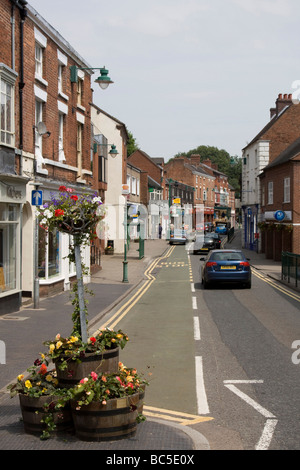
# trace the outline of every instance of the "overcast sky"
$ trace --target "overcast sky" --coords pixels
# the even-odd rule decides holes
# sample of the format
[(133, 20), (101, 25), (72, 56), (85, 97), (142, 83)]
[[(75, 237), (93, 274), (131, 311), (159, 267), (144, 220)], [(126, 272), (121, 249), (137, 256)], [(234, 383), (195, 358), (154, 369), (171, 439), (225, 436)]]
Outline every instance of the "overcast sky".
[(92, 67), (108, 67), (110, 78), (115, 82), (104, 91), (94, 84), (94, 100), (95, 104), (124, 123), (136, 139), (139, 147), (152, 157), (164, 157), (166, 162), (177, 153), (189, 151), (200, 145), (208, 145), (224, 149), (231, 155), (241, 156), (241, 150), (262, 128), (269, 120), (269, 109), (273, 107), (279, 93), (296, 93), (296, 82), (300, 80), (300, 61), (299, 34), (300, 0), (68, 0), (28, 0), (30, 4), (56, 29)]

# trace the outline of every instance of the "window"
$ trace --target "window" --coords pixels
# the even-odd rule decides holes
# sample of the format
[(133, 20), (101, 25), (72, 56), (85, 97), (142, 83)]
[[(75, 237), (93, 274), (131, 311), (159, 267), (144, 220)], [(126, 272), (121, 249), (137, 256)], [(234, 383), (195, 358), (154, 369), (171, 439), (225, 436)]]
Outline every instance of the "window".
[(2, 63), (0, 63), (0, 130), (0, 143), (10, 146), (14, 146), (15, 142), (14, 115), (14, 90), (15, 82), (17, 75), (15, 72)]
[(127, 175), (127, 184), (129, 188), (129, 192), (131, 192), (131, 180), (130, 175)]
[(0, 292), (5, 292), (18, 288), (17, 284), (18, 274), (18, 269), (17, 262), (18, 264), (17, 248), (18, 244), (19, 210), (18, 205), (14, 204), (10, 204), (0, 203)]
[(136, 178), (134, 177), (132, 177), (132, 186), (131, 193), (134, 195), (136, 195)]
[(77, 89), (77, 106), (83, 107), (84, 87), (84, 74), (82, 70), (78, 70)]
[(36, 28), (34, 28), (35, 42), (35, 78), (47, 86), (48, 84), (45, 79), (44, 81), (43, 75), (43, 59), (44, 51), (47, 45), (47, 38)]
[(268, 182), (268, 204), (273, 204), (273, 182)]
[(38, 44), (36, 44), (35, 47), (35, 72), (39, 77), (43, 77), (43, 51), (42, 47)]
[(58, 230), (55, 229), (47, 233), (43, 230), (39, 230), (38, 258), (38, 277), (47, 280), (60, 274), (60, 239)]
[(140, 181), (137, 177), (137, 190), (136, 195), (139, 196), (140, 194)]
[(65, 89), (65, 70), (68, 63), (68, 61), (67, 57), (58, 50), (57, 49), (58, 67), (58, 94), (66, 100), (68, 100), (68, 96), (64, 93)]
[(59, 64), (58, 67), (58, 91), (59, 93), (63, 92), (63, 65)]
[(59, 114), (59, 140), (58, 144), (59, 148), (59, 160), (60, 162), (64, 162), (66, 160), (64, 152), (64, 143), (63, 145), (64, 139), (64, 114), (60, 113)]
[(81, 177), (82, 175), (82, 139), (83, 127), (81, 123), (77, 123), (77, 166), (78, 170), (77, 171), (78, 177)]
[(284, 201), (282, 202), (286, 203), (290, 202), (290, 178), (288, 177), (286, 178), (284, 178)]
[(39, 164), (41, 159), (42, 161), (42, 135), (37, 131), (37, 127), (38, 123), (43, 122), (43, 105), (41, 101), (36, 100), (35, 105), (35, 127), (36, 125), (35, 134), (35, 155), (37, 158)]

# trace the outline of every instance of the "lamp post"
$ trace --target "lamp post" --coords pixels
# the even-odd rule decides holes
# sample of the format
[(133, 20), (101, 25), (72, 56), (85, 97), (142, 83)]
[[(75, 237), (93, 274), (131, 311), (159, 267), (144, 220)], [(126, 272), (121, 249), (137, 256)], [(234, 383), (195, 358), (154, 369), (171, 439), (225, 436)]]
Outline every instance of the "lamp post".
[(122, 195), (123, 195), (125, 199), (124, 210), (124, 250), (123, 271), (123, 278), (122, 282), (126, 283), (130, 282), (128, 280), (128, 271), (127, 250), (127, 196), (129, 193), (129, 186), (123, 183), (122, 188)]
[(106, 89), (110, 84), (115, 83), (108, 76), (109, 71), (104, 67), (100, 68), (88, 67), (78, 67), (74, 65), (70, 66), (71, 78), (70, 76), (71, 83), (76, 83), (78, 80), (78, 70), (92, 70), (92, 71), (96, 70), (100, 70), (100, 75), (95, 81), (96, 84), (97, 82), (102, 89)]

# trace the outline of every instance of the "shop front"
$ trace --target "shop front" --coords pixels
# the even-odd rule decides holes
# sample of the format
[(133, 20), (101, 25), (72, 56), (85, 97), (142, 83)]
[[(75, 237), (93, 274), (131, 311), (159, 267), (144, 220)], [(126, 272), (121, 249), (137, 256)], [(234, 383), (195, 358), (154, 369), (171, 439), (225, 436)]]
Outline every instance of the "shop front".
[(21, 233), (22, 228), (21, 223), (22, 209), (23, 205), (26, 201), (26, 184), (28, 179), (17, 176), (1, 174), (0, 177), (0, 315), (14, 312), (19, 310), (22, 302), (21, 244), (22, 240)]

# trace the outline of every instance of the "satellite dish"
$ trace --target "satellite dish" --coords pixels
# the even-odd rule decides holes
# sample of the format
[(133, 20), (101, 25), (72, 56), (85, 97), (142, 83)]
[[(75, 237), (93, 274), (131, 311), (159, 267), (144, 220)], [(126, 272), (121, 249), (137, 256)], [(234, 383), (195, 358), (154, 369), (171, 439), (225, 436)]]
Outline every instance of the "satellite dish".
[(37, 125), (37, 131), (39, 135), (43, 135), (47, 133), (46, 124), (45, 126), (44, 122), (39, 122)]

